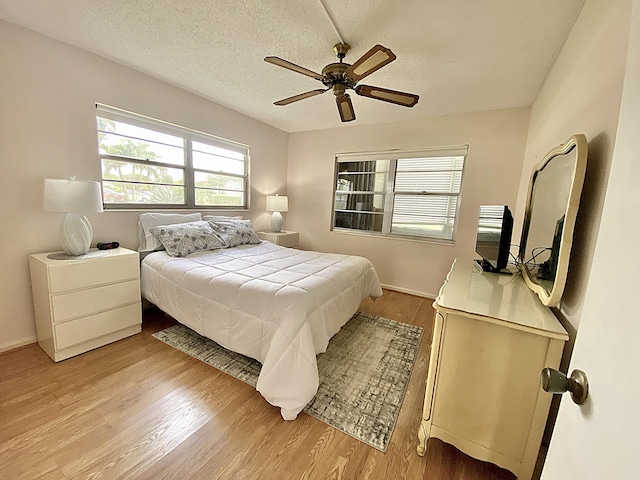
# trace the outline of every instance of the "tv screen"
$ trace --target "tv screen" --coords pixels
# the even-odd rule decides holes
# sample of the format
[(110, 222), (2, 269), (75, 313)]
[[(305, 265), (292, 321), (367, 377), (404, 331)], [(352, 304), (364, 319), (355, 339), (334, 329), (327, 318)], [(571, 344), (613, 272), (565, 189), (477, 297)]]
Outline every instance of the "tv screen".
[(499, 272), (503, 270), (507, 267), (509, 257), (510, 246), (513, 224), (513, 217), (507, 205), (486, 205), (480, 207), (476, 243), (476, 251), (482, 258), (481, 265), (484, 271)]

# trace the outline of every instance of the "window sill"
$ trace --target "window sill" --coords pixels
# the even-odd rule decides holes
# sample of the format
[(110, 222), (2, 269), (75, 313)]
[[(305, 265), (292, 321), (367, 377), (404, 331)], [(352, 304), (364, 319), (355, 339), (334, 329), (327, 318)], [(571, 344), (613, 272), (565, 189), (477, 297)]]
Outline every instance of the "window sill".
[(334, 228), (331, 231), (332, 233), (357, 236), (363, 237), (362, 236), (386, 240), (393, 240), (406, 241), (420, 243), (426, 243), (452, 247), (455, 246), (455, 240), (440, 239), (429, 237), (421, 237), (397, 235), (387, 235), (380, 233), (365, 231), (356, 231), (348, 229)]

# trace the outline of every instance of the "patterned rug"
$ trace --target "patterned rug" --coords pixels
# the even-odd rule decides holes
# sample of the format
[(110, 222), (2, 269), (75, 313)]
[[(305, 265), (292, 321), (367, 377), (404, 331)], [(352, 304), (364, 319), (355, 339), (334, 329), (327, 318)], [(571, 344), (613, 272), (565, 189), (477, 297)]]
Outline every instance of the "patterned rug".
[[(385, 452), (394, 429), (414, 365), (423, 332), (422, 328), (358, 311), (351, 319), (330, 341), (326, 352), (317, 356), (320, 383), (318, 393), (305, 408), (304, 412), (373, 447)], [(175, 325), (152, 335), (160, 340), (255, 387), (261, 367), (259, 362), (228, 350), (182, 325)]]

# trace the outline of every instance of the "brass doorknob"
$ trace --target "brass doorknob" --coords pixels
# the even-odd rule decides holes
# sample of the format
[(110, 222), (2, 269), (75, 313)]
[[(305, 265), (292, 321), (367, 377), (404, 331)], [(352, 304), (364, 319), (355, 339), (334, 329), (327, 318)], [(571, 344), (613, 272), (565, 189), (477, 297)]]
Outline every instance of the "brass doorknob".
[(588, 396), (588, 382), (585, 372), (575, 369), (568, 378), (564, 373), (551, 368), (544, 368), (541, 373), (541, 384), (544, 391), (555, 394), (560, 394), (569, 391), (572, 399), (575, 403), (580, 405), (584, 403)]

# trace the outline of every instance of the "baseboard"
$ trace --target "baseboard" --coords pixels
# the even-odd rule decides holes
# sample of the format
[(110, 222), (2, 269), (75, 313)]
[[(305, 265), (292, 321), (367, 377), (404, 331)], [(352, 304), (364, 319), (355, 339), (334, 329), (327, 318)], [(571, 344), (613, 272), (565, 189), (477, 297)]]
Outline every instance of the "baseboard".
[(428, 293), (422, 292), (395, 286), (391, 285), (381, 284), (382, 288), (385, 289), (395, 291), (402, 293), (405, 293), (425, 298), (434, 299), (438, 296)]
[(2, 353), (17, 349), (31, 344), (37, 343), (37, 339), (36, 337), (33, 337), (25, 339), (3, 346), (0, 346), (0, 353)]

